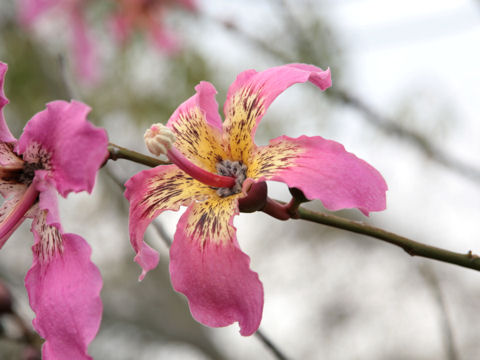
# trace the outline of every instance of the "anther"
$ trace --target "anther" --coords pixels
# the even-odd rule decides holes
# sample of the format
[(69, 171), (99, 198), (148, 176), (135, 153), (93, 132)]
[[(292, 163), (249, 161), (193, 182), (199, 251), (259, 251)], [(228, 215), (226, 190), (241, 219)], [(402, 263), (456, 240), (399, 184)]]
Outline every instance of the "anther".
[(147, 129), (144, 135), (144, 138), (147, 149), (153, 154), (157, 156), (166, 155), (173, 145), (176, 139), (174, 133), (169, 128), (162, 124), (158, 123), (153, 125), (148, 129)]
[(234, 178), (235, 182), (233, 186), (228, 187), (221, 187), (217, 190), (217, 194), (221, 197), (226, 197), (231, 195), (236, 194), (241, 192), (243, 183), (247, 177), (246, 175), (247, 167), (246, 165), (239, 161), (223, 160), (216, 164), (217, 173), (224, 176), (230, 176)]

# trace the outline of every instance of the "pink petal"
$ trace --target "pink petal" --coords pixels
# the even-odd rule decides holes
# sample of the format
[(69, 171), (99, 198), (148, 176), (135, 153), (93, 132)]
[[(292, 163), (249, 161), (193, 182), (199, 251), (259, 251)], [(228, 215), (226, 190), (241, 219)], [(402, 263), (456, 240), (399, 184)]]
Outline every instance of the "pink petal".
[(265, 179), (284, 182), (290, 187), (300, 188), (308, 199), (319, 199), (327, 209), (334, 211), (346, 208), (357, 208), (367, 215), (371, 211), (380, 211), (385, 209), (387, 185), (379, 172), (366, 162), (347, 152), (341, 144), (318, 136), (314, 137), (301, 136), (295, 139), (286, 136), (282, 136), (270, 141), (268, 146), (257, 148), (253, 156), (253, 163), (258, 163), (258, 172), (252, 175), (256, 178), (264, 177)]
[(74, 55), (76, 72), (79, 79), (86, 83), (93, 84), (98, 81), (99, 77), (97, 62), (98, 64), (97, 55), (92, 40), (88, 35), (88, 31), (83, 14), (79, 6), (74, 6), (70, 13), (73, 32), (73, 53)]
[(46, 221), (48, 225), (55, 226), (59, 231), (64, 232), (61, 226), (59, 213), (58, 208), (58, 195), (56, 190), (55, 185), (51, 180), (47, 171), (41, 170), (36, 170), (35, 176), (33, 184), (39, 193), (38, 205), (41, 210), (46, 210)]
[[(261, 72), (257, 72), (254, 70), (248, 70), (239, 74), (228, 90), (227, 99), (224, 105), (224, 111), (226, 119), (224, 126), (225, 132), (229, 133), (231, 127), (241, 127), (253, 137), (256, 127), (266, 111), (275, 98), (292, 85), (309, 81), (321, 89), (324, 90), (331, 86), (331, 77), (329, 69), (323, 70), (312, 65), (298, 64), (290, 64), (271, 68)], [(234, 114), (240, 110), (245, 111), (247, 116), (245, 120)], [(257, 116), (248, 116), (253, 113)], [(239, 122), (245, 122), (241, 125)]]
[(180, 115), (189, 113), (193, 110), (198, 109), (203, 113), (206, 121), (209, 125), (220, 130), (222, 129), (222, 121), (218, 111), (218, 104), (215, 98), (217, 92), (214, 86), (210, 83), (202, 80), (195, 88), (196, 94), (191, 97), (179, 106), (170, 118), (167, 124), (168, 126), (172, 126), (179, 121)]
[(136, 253), (135, 261), (142, 267), (142, 273), (139, 280), (143, 279), (146, 273), (157, 266), (159, 258), (158, 253), (146, 244), (143, 240), (144, 234), (147, 227), (157, 216), (166, 210), (171, 210), (176, 211), (183, 205), (187, 205), (194, 200), (205, 197), (205, 192), (212, 191), (208, 186), (202, 184), (188, 176), (174, 165), (168, 165), (158, 167), (140, 172), (129, 179), (125, 185), (125, 197), (130, 201), (129, 218), (129, 223), (130, 241)]
[[(48, 104), (45, 110), (38, 113), (27, 123), (15, 149), (17, 153), (24, 154), (24, 157), (33, 158), (40, 156), (49, 156), (52, 170), (49, 172), (59, 193), (64, 197), (71, 191), (77, 192), (85, 190), (91, 192), (95, 182), (96, 173), (108, 155), (107, 147), (108, 143), (107, 135), (104, 129), (93, 126), (86, 118), (90, 108), (81, 102), (73, 101), (69, 103), (64, 101), (55, 101)], [(33, 145), (38, 144), (47, 154), (42, 155)]]
[(15, 142), (16, 140), (11, 133), (6, 123), (3, 113), (3, 107), (9, 102), (4, 93), (4, 85), (5, 75), (8, 69), (8, 65), (0, 61), (0, 142)]
[(225, 118), (223, 128), (232, 159), (246, 163), (250, 154), (254, 148), (254, 137), (256, 129), (261, 119), (270, 105), (276, 97), (293, 84), (309, 81), (323, 90), (331, 86), (331, 81), (329, 68), (325, 71), (312, 65), (296, 64), (275, 67), (258, 73), (253, 70), (248, 70), (240, 74), (228, 90), (227, 99), (224, 106)]
[(167, 126), (171, 128), (176, 137), (174, 145), (183, 155), (196, 165), (207, 171), (216, 173), (216, 166), (219, 157), (225, 159), (227, 155), (224, 148), (221, 130), (222, 124), (220, 116), (218, 112), (218, 105), (215, 99), (216, 91), (212, 84), (203, 81), (195, 87), (197, 93), (179, 106), (167, 122)]
[(102, 286), (102, 281), (99, 271), (90, 260), (91, 250), (88, 244), (80, 236), (73, 234), (61, 234), (56, 228), (46, 225), (42, 210), (31, 225), (35, 240), (33, 248), (33, 265), (26, 275), (25, 282), (29, 297), (31, 307), (36, 315), (33, 324), (38, 333), (46, 340), (42, 349), (44, 359), (92, 359), (87, 353), (87, 346), (93, 339), (98, 331), (101, 319), (102, 305), (99, 294)]
[(241, 251), (236, 240), (233, 218), (235, 211), (218, 211), (209, 204), (201, 203), (193, 203), (182, 216), (177, 226), (177, 230), (170, 252), (170, 270), (172, 283), (175, 290), (182, 293), (187, 297), (192, 315), (196, 320), (208, 326), (217, 327), (227, 326), (238, 320), (240, 328), (240, 333), (245, 336), (253, 334), (257, 330), (261, 320), (263, 305), (263, 288), (257, 274), (249, 269), (250, 260), (248, 256)]

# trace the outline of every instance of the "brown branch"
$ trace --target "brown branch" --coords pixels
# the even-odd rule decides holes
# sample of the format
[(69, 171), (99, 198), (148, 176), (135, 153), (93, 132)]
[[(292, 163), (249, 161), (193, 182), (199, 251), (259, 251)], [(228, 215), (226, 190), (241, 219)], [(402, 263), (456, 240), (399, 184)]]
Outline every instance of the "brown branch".
[(458, 253), (421, 243), (393, 233), (361, 222), (350, 220), (333, 215), (325, 214), (317, 212), (300, 207), (298, 210), (299, 218), (305, 220), (337, 228), (360, 234), (366, 235), (397, 246), (401, 248), (411, 256), (418, 256), (453, 264), (480, 271), (480, 258), (470, 251), (467, 253)]

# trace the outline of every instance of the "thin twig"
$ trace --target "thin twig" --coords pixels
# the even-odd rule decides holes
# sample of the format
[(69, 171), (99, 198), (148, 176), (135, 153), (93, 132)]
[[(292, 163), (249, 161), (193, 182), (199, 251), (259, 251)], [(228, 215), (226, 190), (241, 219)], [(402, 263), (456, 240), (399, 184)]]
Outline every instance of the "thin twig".
[(16, 338), (10, 338), (4, 333), (0, 333), (0, 337), (5, 337), (6, 339), (15, 341), (24, 345), (23, 352), (30, 353), (32, 359), (40, 359), (42, 345), (43, 341), (37, 333), (35, 333), (23, 318), (17, 311), (14, 306), (15, 300), (8, 287), (5, 283), (3, 279), (0, 279), (0, 317), (5, 316), (10, 317), (14, 322), (20, 331), (22, 337)]
[(299, 218), (305, 220), (365, 235), (384, 241), (397, 246), (401, 248), (411, 256), (418, 256), (436, 260), (480, 271), (480, 257), (472, 253), (472, 251), (463, 254), (450, 251), (418, 242), (382, 229), (360, 222), (350, 220), (333, 215), (325, 214), (299, 207), (298, 212)]
[(154, 167), (160, 165), (166, 165), (172, 163), (169, 161), (165, 161), (145, 155), (140, 153), (120, 146), (109, 142), (108, 148), (109, 154), (109, 159), (116, 161), (116, 160), (121, 159), (127, 159), (150, 167)]
[(66, 58), (63, 54), (59, 54), (58, 57), (58, 61), (59, 67), (61, 74), (61, 78), (67, 94), (70, 99), (74, 99), (81, 100), (81, 98), (78, 91), (75, 87), (72, 80), (70, 75), (69, 74), (66, 62)]
[(391, 119), (389, 119), (376, 111), (361, 100), (345, 90), (337, 87), (337, 89), (331, 89), (327, 94), (364, 114), (367, 121), (388, 135), (396, 136), (409, 142), (422, 152), (429, 158), (444, 167), (476, 182), (480, 182), (480, 169), (464, 162), (464, 161), (454, 157), (443, 151), (424, 136), (399, 124)]
[[(172, 240), (168, 234), (165, 230), (163, 224), (157, 219), (155, 219), (152, 223), (159, 237), (164, 241), (165, 245), (169, 248), (172, 244)], [(123, 180), (107, 168), (104, 168), (106, 175), (117, 185), (122, 193), (125, 189), (124, 185), (125, 181)]]
[(286, 360), (288, 359), (278, 347), (259, 329), (254, 334), (263, 342), (265, 346), (269, 348), (271, 352), (275, 355), (277, 359), (282, 360)]

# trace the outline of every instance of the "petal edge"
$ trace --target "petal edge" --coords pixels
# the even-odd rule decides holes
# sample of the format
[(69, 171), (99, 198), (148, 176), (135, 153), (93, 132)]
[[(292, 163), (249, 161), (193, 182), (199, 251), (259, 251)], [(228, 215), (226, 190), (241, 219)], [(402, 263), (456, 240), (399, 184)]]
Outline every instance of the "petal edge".
[(380, 211), (386, 209), (386, 198), (387, 184), (379, 172), (365, 161), (346, 151), (343, 145), (331, 140), (326, 140), (319, 136), (312, 137), (302, 136), (296, 139), (285, 136), (281, 136), (270, 141), (269, 145), (257, 148), (251, 161), (255, 164), (251, 176), (257, 178), (263, 177), (268, 180), (284, 182), (290, 187), (296, 187), (303, 191), (306, 197), (311, 200), (319, 199), (328, 210), (335, 211), (347, 208), (357, 208), (366, 215), (371, 211)]

